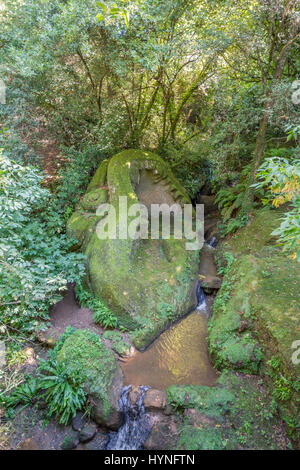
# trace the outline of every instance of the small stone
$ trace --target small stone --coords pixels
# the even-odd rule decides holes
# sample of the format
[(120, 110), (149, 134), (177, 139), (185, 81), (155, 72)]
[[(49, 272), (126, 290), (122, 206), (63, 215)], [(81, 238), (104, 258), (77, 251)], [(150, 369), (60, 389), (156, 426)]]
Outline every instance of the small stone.
[(36, 336), (37, 340), (44, 346), (50, 348), (54, 348), (61, 335), (61, 331), (55, 327), (51, 327), (44, 331), (41, 330), (37, 331)]
[(133, 386), (130, 391), (129, 396), (130, 400), (132, 405), (135, 405), (141, 393), (139, 386)]
[(72, 422), (72, 426), (73, 430), (77, 431), (81, 431), (86, 424), (87, 423), (87, 419), (86, 418), (82, 412), (77, 412), (76, 416), (73, 418)]
[(216, 276), (215, 276), (208, 275), (203, 278), (202, 283), (203, 290), (208, 293), (210, 293), (211, 290), (216, 290), (220, 289), (222, 282), (220, 278)]
[(79, 442), (78, 435), (78, 433), (72, 430), (67, 434), (63, 440), (63, 441), (60, 446), (62, 450), (70, 450), (75, 449)]
[(95, 424), (89, 424), (85, 426), (84, 427), (79, 434), (79, 438), (80, 442), (84, 443), (92, 440), (96, 434), (97, 430), (97, 428)]
[(178, 431), (177, 425), (173, 419), (162, 414), (158, 417), (159, 421), (152, 428), (147, 439), (146, 440), (143, 445), (143, 449), (150, 450), (167, 450), (176, 448), (176, 444), (179, 436)]
[(154, 389), (150, 389), (146, 391), (144, 401), (144, 405), (146, 410), (155, 410), (153, 411), (160, 409), (164, 410), (166, 408), (167, 404), (167, 396), (165, 391), (158, 390)]

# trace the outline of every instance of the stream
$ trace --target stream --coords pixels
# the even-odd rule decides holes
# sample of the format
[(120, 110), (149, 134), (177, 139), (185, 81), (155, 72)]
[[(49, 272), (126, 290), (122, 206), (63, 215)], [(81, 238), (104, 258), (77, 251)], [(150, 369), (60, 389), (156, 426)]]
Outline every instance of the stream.
[[(169, 386), (174, 384), (183, 385), (187, 384), (212, 386), (217, 378), (216, 373), (209, 360), (206, 337), (207, 333), (207, 326), (208, 308), (204, 292), (199, 281), (196, 288), (197, 306), (194, 311), (162, 333), (144, 352), (136, 352), (134, 356), (121, 364), (125, 379), (125, 385), (120, 396), (119, 405), (124, 421), (118, 432), (111, 432), (107, 450), (137, 450), (141, 449), (151, 430), (151, 423), (144, 407), (144, 397), (146, 390), (150, 387), (161, 390), (165, 389)], [(135, 404), (131, 404), (130, 393), (132, 385), (139, 386), (141, 394)]]
[(196, 309), (191, 313), (173, 325), (165, 331), (143, 352), (136, 351), (133, 357), (129, 358), (125, 361), (120, 363), (125, 379), (125, 385), (147, 385), (156, 389), (163, 390), (174, 384), (183, 385), (187, 384), (212, 386), (217, 378), (216, 373), (210, 362), (208, 351), (206, 338), (207, 334), (207, 323), (208, 309), (205, 295), (199, 281), (196, 290), (198, 304)]

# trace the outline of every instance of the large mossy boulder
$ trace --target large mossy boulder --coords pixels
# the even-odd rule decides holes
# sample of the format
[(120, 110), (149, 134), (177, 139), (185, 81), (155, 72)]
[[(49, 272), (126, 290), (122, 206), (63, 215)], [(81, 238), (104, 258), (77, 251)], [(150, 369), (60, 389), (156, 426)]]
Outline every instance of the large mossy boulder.
[(98, 424), (113, 429), (118, 429), (120, 422), (120, 415), (118, 402), (123, 383), (123, 374), (112, 352), (105, 347), (100, 337), (88, 330), (75, 330), (70, 334), (66, 334), (65, 340), (62, 336), (62, 344), (59, 345), (59, 350), (57, 354), (57, 360), (65, 365), (67, 372), (71, 374), (76, 374), (84, 380), (84, 385), (89, 396), (92, 407), (93, 417)]
[[(118, 234), (122, 223), (119, 219), (119, 196), (127, 196), (128, 211), (134, 203), (142, 203), (148, 208), (153, 204), (178, 204), (182, 207), (191, 202), (185, 190), (176, 179), (168, 165), (158, 156), (152, 153), (135, 150), (126, 150), (103, 162), (96, 172), (78, 208), (69, 221), (67, 227), (68, 234), (76, 239), (87, 257), (87, 281), (95, 296), (104, 299), (118, 318), (120, 324), (133, 332), (132, 336), (136, 347), (142, 348), (152, 341), (166, 326), (169, 321), (179, 317), (195, 305), (194, 287), (198, 263), (198, 251), (186, 251), (186, 239), (150, 239), (135, 238), (119, 239)], [(100, 239), (97, 233), (99, 221), (104, 222), (107, 215), (99, 215), (99, 205), (107, 201), (115, 208), (117, 222), (117, 239)], [(126, 217), (128, 226), (135, 217)]]

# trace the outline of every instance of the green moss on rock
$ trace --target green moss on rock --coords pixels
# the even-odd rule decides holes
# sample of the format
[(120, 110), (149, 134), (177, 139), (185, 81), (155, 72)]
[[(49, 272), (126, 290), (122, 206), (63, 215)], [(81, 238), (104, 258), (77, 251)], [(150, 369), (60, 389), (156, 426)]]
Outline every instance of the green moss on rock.
[(75, 239), (78, 243), (78, 247), (82, 247), (80, 248), (83, 249), (87, 246), (89, 240), (94, 231), (96, 225), (101, 218), (97, 216), (92, 214), (86, 214), (82, 212), (77, 211), (73, 213), (73, 214), (69, 220), (67, 226), (67, 233), (68, 237)]
[(87, 191), (87, 193), (97, 188), (104, 186), (106, 182), (108, 160), (104, 160), (98, 168), (95, 173), (91, 181), (88, 186), (86, 193)]
[(84, 381), (85, 387), (93, 404), (93, 412), (95, 419), (99, 424), (106, 425), (113, 428), (117, 427), (119, 422), (118, 399), (120, 390), (122, 386), (122, 373), (118, 364), (112, 352), (105, 347), (99, 336), (88, 330), (75, 330), (63, 338), (63, 342), (59, 344), (57, 355), (58, 361), (64, 364), (68, 373), (77, 373)]
[[(228, 256), (235, 256), (237, 259), (225, 275), (222, 287), (217, 297), (214, 307), (214, 313), (210, 323), (209, 334), (210, 351), (218, 367), (241, 368), (249, 371), (247, 357), (251, 357), (252, 353), (258, 352), (255, 363), (258, 365), (260, 354), (257, 349), (251, 350), (254, 341), (259, 342), (264, 352), (259, 370), (267, 380), (270, 392), (279, 404), (281, 415), (286, 422), (295, 446), (300, 446), (299, 398), (299, 379), (300, 365), (292, 362), (293, 343), (300, 338), (300, 317), (299, 313), (300, 297), (300, 264), (295, 260), (288, 258), (286, 253), (276, 245), (276, 240), (271, 232), (279, 226), (283, 210), (270, 210), (266, 208), (257, 212), (251, 224), (219, 243), (217, 250), (217, 259), (221, 265)], [(247, 346), (243, 352), (242, 348), (245, 338)], [(237, 362), (238, 357), (243, 360)]]
[(179, 430), (179, 438), (174, 448), (188, 450), (254, 449), (285, 449), (290, 447), (290, 443), (282, 429), (282, 423), (278, 422), (277, 411), (273, 401), (269, 399), (264, 388), (258, 378), (225, 371), (218, 379), (216, 386), (212, 387), (196, 386), (172, 386), (167, 389), (168, 402), (182, 415), (182, 423)]
[(280, 218), (283, 214), (283, 208), (275, 210), (273, 209), (264, 208), (255, 212), (254, 217), (251, 223), (228, 236), (218, 244), (216, 251), (216, 257), (220, 264), (224, 264), (224, 253), (230, 252), (236, 257), (247, 254), (262, 256), (265, 254), (271, 253), (274, 251), (277, 240), (275, 236), (271, 234), (280, 224)]
[(213, 309), (213, 315), (209, 324), (209, 348), (215, 364), (219, 368), (232, 368), (241, 370), (245, 372), (256, 373), (262, 358), (262, 351), (252, 334), (252, 329), (254, 318), (254, 313), (251, 304), (251, 296), (256, 294), (255, 293), (258, 282), (257, 277), (257, 265), (254, 259), (250, 256), (245, 256), (235, 262), (226, 275), (225, 279), (216, 299)]
[(127, 342), (123, 340), (122, 336), (119, 332), (115, 331), (105, 331), (103, 334), (103, 339), (106, 339), (110, 341), (112, 349), (119, 355), (121, 356), (125, 356), (129, 355), (131, 347), (130, 343)]
[[(88, 270), (87, 276), (90, 287), (96, 297), (104, 299), (117, 316), (119, 324), (134, 332), (133, 338), (137, 347), (142, 348), (152, 341), (167, 325), (170, 320), (159, 307), (162, 302), (170, 305), (172, 319), (178, 318), (195, 305), (194, 282), (198, 266), (198, 252), (187, 251), (185, 246), (186, 240), (162, 240), (121, 238), (111, 239), (100, 239), (96, 232), (96, 225), (86, 223), (90, 216), (95, 217), (96, 207), (89, 203), (95, 192), (99, 193), (104, 184), (109, 195), (109, 203), (113, 205), (117, 218), (117, 234), (122, 224), (119, 220), (119, 196), (127, 196), (128, 210), (133, 203), (141, 202), (148, 206), (154, 193), (161, 196), (160, 204), (166, 201), (183, 205), (190, 202), (187, 193), (177, 180), (168, 166), (160, 157), (152, 153), (135, 150), (126, 150), (116, 155), (98, 169), (81, 203), (91, 211), (87, 215), (79, 211), (74, 214), (68, 223), (68, 234), (76, 238), (86, 253)], [(128, 216), (127, 226), (137, 217)], [(102, 217), (102, 223), (107, 220)]]
[(106, 190), (102, 189), (95, 189), (91, 191), (87, 193), (86, 193), (81, 202), (81, 206), (83, 210), (89, 211), (91, 212), (95, 212), (100, 204), (106, 203), (108, 199), (108, 195)]

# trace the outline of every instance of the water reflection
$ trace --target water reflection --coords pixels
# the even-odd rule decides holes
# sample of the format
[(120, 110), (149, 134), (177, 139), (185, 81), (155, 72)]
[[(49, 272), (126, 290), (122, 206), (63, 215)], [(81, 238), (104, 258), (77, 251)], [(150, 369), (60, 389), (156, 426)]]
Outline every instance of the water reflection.
[(148, 385), (154, 388), (163, 389), (171, 385), (176, 384), (213, 385), (217, 377), (209, 359), (206, 340), (207, 332), (207, 321), (204, 315), (197, 311), (195, 311), (160, 335), (145, 352), (138, 352), (124, 363), (120, 363), (125, 376), (125, 384), (140, 385)]

